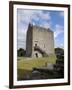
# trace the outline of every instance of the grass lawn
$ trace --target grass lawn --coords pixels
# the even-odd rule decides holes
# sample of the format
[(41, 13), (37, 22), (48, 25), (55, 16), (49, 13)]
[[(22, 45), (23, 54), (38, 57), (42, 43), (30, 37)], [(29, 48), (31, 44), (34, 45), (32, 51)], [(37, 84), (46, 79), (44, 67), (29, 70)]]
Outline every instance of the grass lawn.
[(26, 74), (30, 74), (33, 68), (37, 67), (41, 67), (45, 66), (46, 63), (53, 63), (54, 64), (56, 60), (56, 59), (55, 55), (52, 55), (48, 57), (36, 58), (32, 58), (22, 57), (18, 57), (17, 66), (17, 70), (18, 80), (23, 78)]

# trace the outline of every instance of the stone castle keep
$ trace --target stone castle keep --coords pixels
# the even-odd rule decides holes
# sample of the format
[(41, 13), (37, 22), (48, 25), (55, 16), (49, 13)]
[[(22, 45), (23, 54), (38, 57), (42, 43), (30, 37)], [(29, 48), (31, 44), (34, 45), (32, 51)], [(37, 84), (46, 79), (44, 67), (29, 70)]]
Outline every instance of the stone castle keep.
[(45, 57), (49, 55), (54, 54), (54, 35), (53, 30), (52, 32), (49, 28), (47, 29), (42, 27), (36, 26), (31, 25), (33, 24), (29, 24), (27, 32), (26, 43), (26, 56), (31, 57)]

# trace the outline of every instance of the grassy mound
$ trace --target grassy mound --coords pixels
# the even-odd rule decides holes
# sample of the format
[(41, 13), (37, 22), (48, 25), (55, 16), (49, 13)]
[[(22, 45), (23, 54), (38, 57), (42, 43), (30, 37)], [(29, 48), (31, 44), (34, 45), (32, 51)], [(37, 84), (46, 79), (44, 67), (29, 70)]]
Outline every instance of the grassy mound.
[(41, 67), (45, 66), (46, 63), (53, 63), (53, 65), (56, 61), (56, 56), (54, 55), (50, 55), (49, 57), (37, 58), (32, 58), (22, 57), (18, 57), (17, 66), (17, 72), (18, 80), (20, 78), (21, 79), (25, 76), (23, 75), (30, 74), (32, 70), (32, 69), (37, 67)]

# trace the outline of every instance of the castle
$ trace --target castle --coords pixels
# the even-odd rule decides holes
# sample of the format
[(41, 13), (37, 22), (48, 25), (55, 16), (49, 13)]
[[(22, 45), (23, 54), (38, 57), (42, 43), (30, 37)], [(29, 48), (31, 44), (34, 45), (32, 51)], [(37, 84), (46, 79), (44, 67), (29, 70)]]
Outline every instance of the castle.
[(27, 32), (26, 43), (26, 56), (29, 57), (46, 57), (46, 56), (54, 54), (54, 35), (53, 31), (51, 31), (48, 27), (48, 29), (38, 26), (37, 26), (30, 24), (29, 24)]

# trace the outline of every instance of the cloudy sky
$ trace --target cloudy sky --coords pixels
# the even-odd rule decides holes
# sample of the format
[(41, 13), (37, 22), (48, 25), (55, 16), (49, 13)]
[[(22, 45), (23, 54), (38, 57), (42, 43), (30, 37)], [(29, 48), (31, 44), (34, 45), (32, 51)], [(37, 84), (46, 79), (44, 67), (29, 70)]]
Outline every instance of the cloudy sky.
[(18, 33), (17, 37), (18, 35), (17, 40), (17, 44), (18, 50), (20, 48), (24, 48), (25, 50), (26, 46), (26, 33), (28, 28), (28, 24), (31, 23), (34, 25), (41, 26), (46, 28), (50, 28), (54, 33), (54, 47), (64, 47), (64, 12), (62, 11), (56, 11), (52, 10), (54, 11), (46, 10), (29, 10), (21, 9), (17, 9), (17, 25)]

